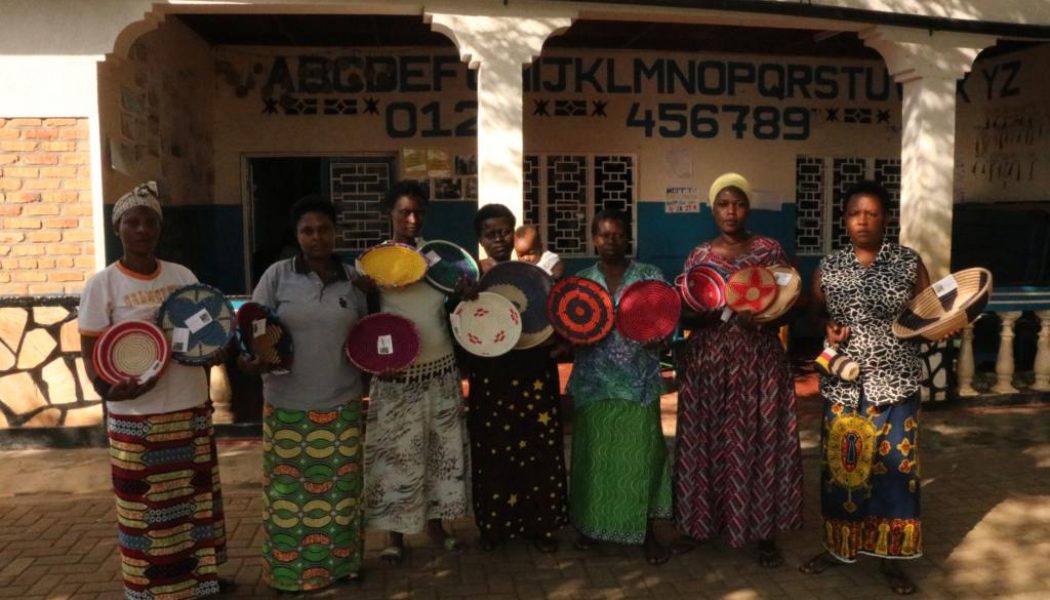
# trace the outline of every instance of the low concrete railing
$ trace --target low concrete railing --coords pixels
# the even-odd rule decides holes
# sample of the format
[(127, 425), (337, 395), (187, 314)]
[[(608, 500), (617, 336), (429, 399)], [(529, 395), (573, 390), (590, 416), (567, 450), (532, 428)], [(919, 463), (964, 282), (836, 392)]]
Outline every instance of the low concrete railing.
[[(995, 382), (986, 392), (973, 387), (976, 372), (974, 356), (974, 325), (967, 326), (962, 332), (957, 369), (959, 397), (973, 397), (985, 394), (1015, 394), (1023, 391), (1042, 392), (1050, 391), (1050, 289), (1042, 287), (1024, 287), (999, 288), (994, 291), (984, 314), (979, 320), (993, 314), (1000, 319), (999, 345), (995, 362)], [(1014, 355), (1015, 324), (1025, 311), (1032, 311), (1040, 321), (1033, 371), (1034, 378), (1031, 385), (1018, 389), (1020, 382), (1015, 379), (1016, 369)]]

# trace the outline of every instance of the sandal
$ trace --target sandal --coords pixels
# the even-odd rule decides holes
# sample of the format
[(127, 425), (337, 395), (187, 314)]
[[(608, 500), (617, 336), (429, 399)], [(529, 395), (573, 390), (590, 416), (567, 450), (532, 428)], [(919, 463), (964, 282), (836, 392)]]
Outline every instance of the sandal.
[(391, 545), (384, 548), (380, 553), (380, 560), (384, 563), (390, 566), (396, 566), (402, 564), (404, 557), (404, 550), (403, 546)]
[(463, 545), (461, 541), (455, 537), (451, 535), (447, 535), (442, 542), (442, 546), (446, 551), (451, 552), (459, 552), (463, 550)]
[(832, 556), (829, 552), (825, 551), (815, 556), (799, 567), (800, 572), (807, 574), (814, 575), (822, 573), (827, 569), (837, 567), (846, 564)]
[(783, 555), (774, 540), (764, 540), (759, 542), (758, 547), (758, 564), (764, 568), (770, 569), (780, 567), (784, 562)]
[(886, 578), (893, 593), (899, 595), (909, 595), (915, 593), (917, 588), (909, 576), (904, 572), (902, 568), (891, 560), (884, 559), (880, 567), (880, 571)]
[(596, 541), (582, 534), (580, 534), (574, 543), (574, 547), (576, 550), (585, 551), (589, 550), (596, 545)]

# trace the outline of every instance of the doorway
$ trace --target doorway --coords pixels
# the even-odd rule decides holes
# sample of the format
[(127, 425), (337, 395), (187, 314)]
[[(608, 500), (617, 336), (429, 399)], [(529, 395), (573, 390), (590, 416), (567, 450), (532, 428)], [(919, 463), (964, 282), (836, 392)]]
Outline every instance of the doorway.
[(330, 199), (336, 207), (338, 232), (335, 251), (342, 256), (352, 256), (387, 239), (389, 235), (389, 224), (380, 207), (383, 196), (395, 179), (395, 157), (382, 155), (353, 157), (296, 156), (292, 157), (255, 157), (247, 159), (248, 187), (250, 192), (248, 249), (250, 281), (248, 287), (252, 289), (265, 270), (276, 261), (293, 256), (298, 251), (293, 225), (290, 221), (290, 210), (296, 200), (306, 195), (318, 194)]

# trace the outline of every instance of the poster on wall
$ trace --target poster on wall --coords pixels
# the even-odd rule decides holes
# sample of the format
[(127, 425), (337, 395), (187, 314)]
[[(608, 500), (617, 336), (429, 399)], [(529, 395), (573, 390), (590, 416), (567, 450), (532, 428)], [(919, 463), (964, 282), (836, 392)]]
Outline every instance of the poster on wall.
[(665, 199), (665, 213), (698, 213), (700, 210), (699, 194), (695, 187), (685, 186), (670, 186), (666, 188)]

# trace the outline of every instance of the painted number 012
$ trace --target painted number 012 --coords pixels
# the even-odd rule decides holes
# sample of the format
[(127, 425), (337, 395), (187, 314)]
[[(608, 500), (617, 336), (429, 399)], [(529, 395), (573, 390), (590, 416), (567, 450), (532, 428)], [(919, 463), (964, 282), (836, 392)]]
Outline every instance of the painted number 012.
[(477, 101), (457, 101), (453, 107), (454, 113), (464, 116), (455, 118), (456, 124), (449, 126), (442, 115), (441, 102), (434, 101), (417, 108), (416, 104), (411, 102), (392, 102), (387, 104), (385, 112), (385, 125), (387, 133), (391, 138), (410, 138), (419, 135), (424, 138), (433, 137), (476, 137)]
[(741, 140), (749, 130), (755, 139), (766, 140), (782, 139), (787, 140), (807, 140), (810, 133), (810, 110), (802, 107), (789, 107), (782, 110), (773, 106), (763, 106), (697, 104), (690, 106), (685, 103), (659, 103), (655, 112), (651, 109), (642, 109), (640, 103), (633, 103), (626, 120), (626, 126), (642, 128), (646, 137), (652, 137), (654, 133), (663, 138), (681, 138), (689, 135), (698, 139), (715, 139), (720, 133), (719, 115), (730, 116), (729, 129)]

